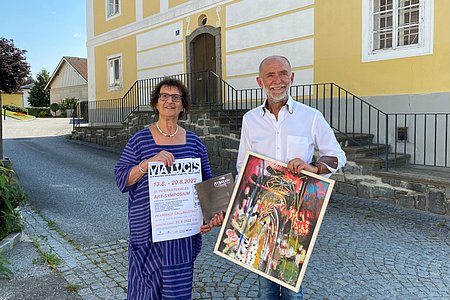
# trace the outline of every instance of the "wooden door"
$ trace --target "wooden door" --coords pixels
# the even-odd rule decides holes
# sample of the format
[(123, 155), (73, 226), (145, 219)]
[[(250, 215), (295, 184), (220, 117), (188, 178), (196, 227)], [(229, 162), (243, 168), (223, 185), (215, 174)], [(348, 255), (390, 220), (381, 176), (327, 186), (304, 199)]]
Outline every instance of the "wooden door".
[(212, 76), (209, 71), (216, 72), (216, 58), (215, 39), (213, 35), (207, 33), (203, 33), (196, 37), (193, 41), (193, 76), (194, 81), (192, 87), (192, 103), (198, 105), (206, 105), (214, 102), (217, 90), (215, 82), (216, 82), (216, 78)]

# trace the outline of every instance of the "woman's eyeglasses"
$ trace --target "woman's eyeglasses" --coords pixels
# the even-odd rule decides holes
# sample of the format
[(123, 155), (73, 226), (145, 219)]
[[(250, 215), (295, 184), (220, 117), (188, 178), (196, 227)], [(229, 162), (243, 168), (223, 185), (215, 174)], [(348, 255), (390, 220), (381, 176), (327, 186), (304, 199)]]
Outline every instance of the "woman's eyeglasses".
[(182, 100), (182, 96), (178, 94), (174, 94), (160, 93), (159, 96), (159, 100), (163, 101), (164, 102), (169, 101), (167, 100), (172, 99), (172, 101), (177, 103), (181, 101)]

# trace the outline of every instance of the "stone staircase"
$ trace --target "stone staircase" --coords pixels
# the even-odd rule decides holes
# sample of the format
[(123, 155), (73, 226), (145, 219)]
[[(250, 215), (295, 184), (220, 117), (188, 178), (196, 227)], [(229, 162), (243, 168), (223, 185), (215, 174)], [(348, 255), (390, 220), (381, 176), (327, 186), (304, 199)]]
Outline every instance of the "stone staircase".
[(190, 112), (184, 120), (180, 120), (180, 124), (185, 128), (196, 133), (204, 142), (207, 148), (213, 174), (220, 174), (231, 173), (236, 174), (236, 163), (239, 145), (239, 140), (240, 134), (230, 129), (230, 124), (226, 122), (219, 116), (213, 113), (207, 112)]
[[(359, 135), (357, 141), (337, 133), (337, 138), (346, 154), (348, 161), (345, 167), (338, 173), (330, 177), (336, 181), (335, 190), (340, 193), (352, 196), (374, 199), (395, 204), (405, 207), (428, 211), (433, 213), (450, 215), (450, 169), (434, 167), (418, 167), (409, 164), (410, 155), (406, 154), (391, 153), (389, 148), (384, 145), (375, 145), (371, 143), (373, 136), (369, 135)], [(440, 170), (439, 175), (432, 178), (427, 174), (436, 171)], [(386, 151), (390, 169), (385, 170)]]
[[(440, 177), (429, 180), (424, 176), (420, 176), (416, 174), (429, 174), (431, 170), (418, 170), (408, 165), (409, 155), (390, 153), (390, 149), (384, 145), (377, 145), (372, 143), (373, 135), (367, 134), (346, 135), (342, 134), (336, 134), (337, 138), (347, 155), (347, 165), (339, 172), (330, 177), (336, 181), (335, 191), (347, 195), (374, 199), (406, 207), (428, 211), (433, 213), (450, 215), (450, 169), (442, 168)], [(230, 127), (230, 122), (218, 113), (201, 111), (191, 111), (180, 121), (180, 125), (187, 129), (196, 133), (204, 142), (207, 147), (213, 173), (218, 175), (230, 172), (236, 174), (236, 162), (239, 144), (240, 132)], [(73, 139), (86, 141), (100, 145), (119, 149), (123, 148), (128, 140), (135, 132), (156, 121), (153, 112), (133, 112), (121, 126), (111, 127), (101, 127), (91, 126), (76, 128), (72, 135)], [(389, 171), (384, 170), (387, 151), (389, 163)], [(410, 173), (405, 177), (406, 170)], [(436, 172), (434, 167), (432, 172)]]

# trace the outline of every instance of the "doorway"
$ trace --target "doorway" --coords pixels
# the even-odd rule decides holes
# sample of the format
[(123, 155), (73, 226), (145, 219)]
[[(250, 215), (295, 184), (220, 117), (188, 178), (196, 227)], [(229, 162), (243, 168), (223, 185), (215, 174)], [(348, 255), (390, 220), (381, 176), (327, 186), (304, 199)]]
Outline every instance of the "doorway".
[(192, 98), (192, 102), (193, 106), (214, 106), (220, 103), (220, 79), (221, 73), (220, 28), (215, 28), (209, 25), (200, 27), (187, 37), (187, 68), (189, 75), (189, 85)]

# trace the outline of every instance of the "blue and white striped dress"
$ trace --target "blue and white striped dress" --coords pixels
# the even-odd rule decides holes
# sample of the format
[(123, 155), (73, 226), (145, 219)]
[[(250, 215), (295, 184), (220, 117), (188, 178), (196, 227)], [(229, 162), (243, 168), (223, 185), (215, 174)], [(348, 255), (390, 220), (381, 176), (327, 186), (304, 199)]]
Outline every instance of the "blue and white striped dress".
[(130, 234), (129, 241), (128, 299), (191, 299), (194, 261), (199, 253), (202, 245), (201, 235), (199, 234), (190, 237), (173, 240), (153, 243), (151, 235), (151, 223), (150, 218), (148, 176), (144, 175), (135, 185), (125, 187), (131, 168), (137, 165), (143, 160), (151, 157), (164, 150), (172, 153), (176, 159), (189, 158), (200, 158), (202, 166), (202, 179), (206, 180), (212, 177), (210, 166), (205, 145), (194, 133), (186, 130), (186, 144), (180, 145), (160, 145), (156, 144), (149, 129), (145, 128), (136, 133), (128, 142), (114, 170), (117, 184), (121, 192), (129, 192), (128, 209), (129, 230)]

